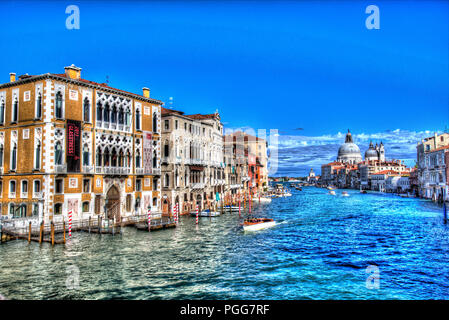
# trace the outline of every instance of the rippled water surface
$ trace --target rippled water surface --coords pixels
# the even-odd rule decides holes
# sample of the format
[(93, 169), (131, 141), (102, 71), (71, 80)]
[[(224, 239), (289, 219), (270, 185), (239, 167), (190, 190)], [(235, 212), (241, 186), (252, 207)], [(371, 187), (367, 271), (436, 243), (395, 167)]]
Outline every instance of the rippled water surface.
[[(292, 190), (293, 197), (274, 199), (270, 205), (255, 205), (254, 210), (280, 222), (276, 227), (250, 234), (242, 232), (238, 214), (227, 214), (214, 218), (200, 218), (199, 227), (195, 226), (194, 218), (187, 216), (181, 218), (178, 228), (149, 233), (125, 227), (121, 236), (74, 233), (72, 241), (67, 246), (31, 243), (22, 240), (12, 241), (0, 245), (0, 293), (11, 299), (276, 299), (447, 299), (449, 292), (449, 227), (442, 224), (442, 208), (428, 201), (378, 194), (361, 194), (356, 191), (349, 191), (350, 197), (340, 197), (341, 190), (337, 190), (337, 196), (328, 195), (327, 190), (309, 187), (301, 191)], [(380, 289), (366, 289), (366, 268), (370, 265), (378, 265), (380, 272)], [(79, 290), (68, 290), (66, 286), (67, 267), (72, 265), (79, 267)]]

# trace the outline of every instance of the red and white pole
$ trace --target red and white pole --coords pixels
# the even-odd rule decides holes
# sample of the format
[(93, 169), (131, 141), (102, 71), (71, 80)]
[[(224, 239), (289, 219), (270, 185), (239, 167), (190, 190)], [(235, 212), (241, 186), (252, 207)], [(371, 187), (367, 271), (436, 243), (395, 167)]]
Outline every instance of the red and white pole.
[(72, 210), (70, 210), (69, 213), (69, 238), (71, 238), (72, 224)]
[(173, 208), (173, 214), (175, 225), (177, 222), (177, 213), (176, 209), (177, 211), (176, 203)]
[(148, 231), (151, 231), (151, 211), (152, 210), (148, 209)]
[(176, 225), (178, 223), (179, 217), (179, 203), (177, 203), (176, 206)]
[(196, 224), (198, 224), (199, 211), (199, 207), (197, 204), (196, 209)]

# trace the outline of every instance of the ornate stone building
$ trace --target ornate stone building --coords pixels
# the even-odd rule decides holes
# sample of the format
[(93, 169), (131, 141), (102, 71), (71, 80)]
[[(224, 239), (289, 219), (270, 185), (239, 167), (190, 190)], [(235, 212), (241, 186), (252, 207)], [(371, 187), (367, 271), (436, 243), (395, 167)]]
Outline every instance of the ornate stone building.
[(353, 164), (356, 164), (362, 161), (362, 159), (359, 147), (354, 143), (352, 136), (349, 130), (348, 131), (345, 138), (345, 143), (341, 145), (338, 151), (338, 153), (337, 162)]
[(216, 204), (216, 193), (223, 194), (225, 182), (223, 158), (223, 127), (218, 113), (205, 115), (199, 114), (185, 116), (184, 112), (162, 108), (162, 213), (171, 213), (175, 204), (179, 204), (181, 213), (187, 213), (195, 209), (197, 204), (202, 209)]
[(66, 215), (71, 209), (75, 218), (103, 214), (105, 206), (109, 216), (120, 220), (120, 216), (144, 211), (148, 207), (158, 212), (160, 204), (160, 109), (163, 102), (150, 98), (150, 89), (143, 88), (143, 96), (110, 87), (106, 84), (94, 82), (81, 78), (81, 69), (73, 66), (66, 67), (64, 74), (23, 75), (16, 80), (15, 74), (11, 74), (10, 82), (0, 85), (0, 152), (2, 215), (13, 217), (35, 216), (46, 219)]

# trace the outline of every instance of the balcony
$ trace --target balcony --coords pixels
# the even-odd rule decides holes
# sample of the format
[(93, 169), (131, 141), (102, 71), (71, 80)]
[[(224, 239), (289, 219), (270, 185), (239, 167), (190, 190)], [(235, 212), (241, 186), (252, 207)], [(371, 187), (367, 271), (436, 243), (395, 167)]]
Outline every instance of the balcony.
[(161, 169), (159, 168), (153, 168), (152, 171), (153, 171), (153, 175), (161, 175)]
[(94, 171), (94, 167), (90, 165), (83, 165), (83, 172), (86, 173), (93, 173)]
[(144, 173), (144, 168), (136, 168), (135, 170), (136, 174), (143, 175)]
[(41, 191), (39, 192), (33, 192), (33, 199), (42, 199), (43, 197), (43, 192)]
[(9, 192), (9, 198), (16, 198), (16, 192)]
[(193, 183), (191, 186), (192, 191), (193, 190), (198, 189), (204, 189), (205, 187), (205, 183)]
[(21, 192), (20, 195), (21, 198), (28, 198), (28, 192)]
[(61, 165), (56, 165), (55, 168), (55, 172), (58, 173), (67, 173), (67, 165), (65, 164)]
[(162, 157), (161, 160), (161, 164), (169, 164), (169, 159), (171, 158), (167, 157)]

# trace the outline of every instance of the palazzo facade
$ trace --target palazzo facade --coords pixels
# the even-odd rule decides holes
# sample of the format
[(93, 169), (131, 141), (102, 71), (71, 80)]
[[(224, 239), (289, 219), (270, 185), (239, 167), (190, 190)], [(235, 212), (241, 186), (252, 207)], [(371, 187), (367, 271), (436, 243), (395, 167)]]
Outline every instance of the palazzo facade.
[(81, 78), (81, 69), (73, 65), (65, 68), (64, 74), (24, 75), (16, 79), (15, 74), (10, 74), (10, 82), (0, 85), (0, 167), (1, 215), (13, 218), (36, 216), (40, 219), (50, 219), (66, 215), (71, 210), (74, 218), (92, 216), (106, 212), (109, 217), (119, 219), (124, 215), (146, 212), (147, 207), (156, 212), (160, 210), (160, 165), (161, 101), (150, 98), (150, 90), (143, 87), (143, 94), (139, 95), (110, 87), (106, 84), (94, 82)]

